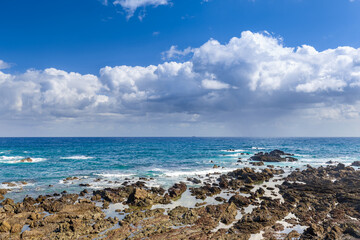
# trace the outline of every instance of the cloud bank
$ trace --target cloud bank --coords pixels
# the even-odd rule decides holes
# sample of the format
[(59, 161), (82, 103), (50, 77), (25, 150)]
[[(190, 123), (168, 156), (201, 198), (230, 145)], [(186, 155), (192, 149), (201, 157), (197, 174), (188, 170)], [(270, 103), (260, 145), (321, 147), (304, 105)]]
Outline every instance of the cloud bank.
[(360, 97), (360, 49), (349, 47), (340, 47), (319, 52), (311, 46), (305, 45), (294, 48), (284, 46), (280, 40), (267, 34), (244, 31), (240, 37), (233, 37), (226, 45), (212, 39), (197, 48), (189, 48), (182, 51), (174, 47), (170, 48), (171, 54), (165, 53), (165, 57), (173, 58), (177, 55), (188, 55), (189, 60), (182, 62), (168, 61), (161, 64), (144, 67), (123, 66), (107, 67), (100, 69), (98, 76), (68, 72), (51, 68), (43, 70), (29, 70), (22, 74), (8, 74), (0, 70), (0, 112), (2, 119), (41, 122), (69, 119), (93, 122), (109, 121), (113, 124), (131, 122), (150, 124), (154, 122), (170, 125), (179, 124), (189, 127), (207, 123), (225, 127), (237, 128), (243, 126), (252, 129), (260, 128), (262, 132), (269, 124), (278, 125), (288, 124), (290, 119), (298, 119), (293, 125), (301, 128), (314, 121), (339, 121), (350, 120), (359, 123)]

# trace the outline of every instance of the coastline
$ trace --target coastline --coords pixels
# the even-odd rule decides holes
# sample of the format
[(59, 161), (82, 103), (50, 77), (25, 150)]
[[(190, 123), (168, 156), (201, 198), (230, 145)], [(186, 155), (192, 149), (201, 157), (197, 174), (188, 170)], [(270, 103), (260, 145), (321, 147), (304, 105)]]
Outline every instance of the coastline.
[[(285, 172), (286, 167), (275, 167), (270, 163), (280, 157), (289, 161), (289, 156), (276, 155), (274, 160), (266, 154), (253, 161), (254, 168), (244, 167), (225, 173), (217, 172), (214, 164), (214, 172), (195, 178), (188, 178), (186, 182), (180, 182), (167, 189), (152, 186), (150, 178), (144, 178), (132, 183), (130, 179), (121, 183), (121, 187), (103, 189), (91, 191), (86, 189), (77, 194), (63, 192), (34, 198), (28, 197), (17, 203), (7, 198), (0, 203), (0, 239), (171, 239), (340, 239), (360, 239), (360, 172), (358, 168), (337, 164), (332, 164), (325, 167), (313, 168), (309, 164), (305, 170), (295, 169)], [(264, 163), (264, 168), (255, 168), (259, 163)], [(0, 190), (1, 195), (6, 196), (6, 190)]]

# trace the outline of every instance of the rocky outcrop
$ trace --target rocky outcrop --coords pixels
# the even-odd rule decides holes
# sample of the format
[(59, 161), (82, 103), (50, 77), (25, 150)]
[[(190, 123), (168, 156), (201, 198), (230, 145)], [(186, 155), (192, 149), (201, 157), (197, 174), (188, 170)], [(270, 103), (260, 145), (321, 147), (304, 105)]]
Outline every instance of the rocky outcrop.
[(350, 165), (360, 167), (360, 161), (355, 161)]
[(190, 188), (190, 191), (194, 197), (195, 196), (198, 200), (199, 199), (205, 200), (208, 196), (213, 196), (218, 194), (221, 193), (221, 189), (218, 187), (207, 184), (207, 185), (196, 188)]
[[(24, 198), (23, 202), (15, 202), (8, 198), (0, 203), (0, 239), (225, 239), (249, 239), (251, 234), (263, 232), (264, 239), (360, 239), (360, 171), (342, 164), (334, 166), (315, 168), (309, 166), (303, 171), (295, 170), (276, 185), (269, 185), (267, 181), (276, 182), (271, 178), (284, 172), (278, 168), (266, 168), (260, 171), (249, 168), (243, 168), (224, 174), (210, 174), (200, 182), (200, 186), (190, 189), (190, 193), (200, 200), (211, 196), (217, 201), (209, 200), (214, 205), (198, 200), (194, 207), (189, 207), (168, 205), (168, 209), (164, 208), (156, 208), (156, 204), (168, 204), (180, 198), (187, 189), (186, 183), (177, 183), (167, 190), (160, 187), (146, 187), (146, 179), (133, 183), (129, 181), (118, 188), (108, 188), (91, 192), (85, 190), (78, 194), (70, 194), (66, 193)], [(291, 231), (287, 234), (282, 232), (285, 225), (279, 222), (285, 221), (291, 225), (301, 225), (307, 227), (304, 232)], [(114, 211), (122, 218), (108, 217), (103, 213), (114, 207), (113, 203), (122, 203), (123, 208)], [(7, 192), (0, 190), (1, 195)], [(223, 224), (229, 225), (223, 229)], [(24, 226), (28, 229), (22, 232)], [(278, 196), (278, 189), (282, 197)], [(189, 181), (194, 182), (190, 177)]]
[(236, 195), (232, 196), (229, 200), (229, 203), (233, 203), (234, 204), (238, 207), (241, 208), (241, 207), (245, 207), (249, 205), (250, 205), (251, 201), (247, 198), (240, 195)]
[(129, 205), (141, 207), (148, 207), (152, 205), (153, 203), (153, 198), (149, 192), (144, 189), (139, 188), (135, 188), (133, 192), (130, 194), (128, 199), (127, 202)]
[(183, 193), (187, 190), (187, 187), (185, 183), (181, 182), (182, 183), (177, 183), (172, 187), (168, 190), (169, 195), (172, 199), (176, 199), (180, 198)]
[(359, 222), (360, 216), (360, 171), (355, 171), (352, 167), (347, 167), (343, 164), (332, 166), (314, 168), (310, 166), (304, 171), (294, 171), (287, 177), (285, 182), (280, 186), (281, 192), (286, 202), (297, 205), (292, 211), (300, 220), (303, 225), (308, 225), (309, 227), (301, 237), (305, 239), (347, 239), (355, 236), (360, 228), (352, 227), (356, 221), (355, 225), (360, 226)]
[(282, 151), (278, 150), (274, 150), (269, 153), (265, 152), (260, 152), (251, 157), (250, 159), (254, 161), (267, 162), (287, 162), (285, 161), (292, 162), (299, 160), (293, 157), (292, 158), (292, 154), (286, 153)]

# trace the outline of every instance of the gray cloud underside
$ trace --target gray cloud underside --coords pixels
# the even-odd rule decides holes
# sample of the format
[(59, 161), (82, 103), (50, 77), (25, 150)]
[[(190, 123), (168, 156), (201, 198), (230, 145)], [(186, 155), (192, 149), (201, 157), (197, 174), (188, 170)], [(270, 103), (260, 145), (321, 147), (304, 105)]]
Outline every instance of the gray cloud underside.
[(312, 47), (305, 45), (295, 48), (284, 47), (279, 39), (263, 34), (246, 31), (239, 38), (234, 37), (226, 44), (222, 44), (215, 40), (210, 40), (198, 48), (189, 48), (182, 51), (173, 47), (163, 55), (174, 59), (178, 56), (191, 55), (189, 61), (181, 62), (170, 61), (156, 66), (136, 67), (127, 66), (105, 67), (101, 69), (98, 76), (68, 72), (51, 68), (43, 70), (29, 70), (23, 74), (13, 75), (0, 70), (0, 112), (3, 120), (34, 121), (59, 121), (59, 119), (86, 119), (90, 121), (135, 122), (157, 122), (187, 124), (208, 123), (227, 123), (234, 127), (238, 123), (258, 124), (283, 118), (287, 119), (291, 116), (301, 117), (310, 121), (329, 120), (359, 119), (360, 102), (360, 49), (349, 47), (340, 47), (319, 52)]

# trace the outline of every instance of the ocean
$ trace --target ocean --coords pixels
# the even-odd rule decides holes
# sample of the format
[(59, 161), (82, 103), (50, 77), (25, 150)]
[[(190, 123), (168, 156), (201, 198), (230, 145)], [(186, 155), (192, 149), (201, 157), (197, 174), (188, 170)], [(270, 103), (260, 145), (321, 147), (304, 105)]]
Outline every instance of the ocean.
[[(282, 163), (270, 163), (276, 166), (283, 166), (288, 169), (303, 168), (308, 164), (315, 166), (325, 166), (330, 161), (343, 163), (349, 165), (354, 161), (360, 160), (360, 138), (201, 138), (193, 137), (191, 138), (0, 138), (0, 188), (12, 189), (6, 196), (19, 201), (27, 195), (34, 196), (49, 194), (66, 190), (68, 192), (79, 192), (88, 184), (87, 189), (96, 189), (119, 186), (126, 180), (136, 180), (142, 177), (151, 178), (148, 184), (159, 186), (168, 187), (176, 182), (183, 181), (188, 177), (216, 172), (227, 172), (237, 168), (253, 166), (249, 165), (248, 157), (260, 151), (270, 151), (276, 149), (295, 154), (299, 161)], [(20, 162), (20, 160), (28, 157), (32, 158), (33, 162)], [(64, 181), (67, 177), (78, 177), (75, 179)], [(213, 168), (214, 164), (219, 165), (221, 168)], [(238, 162), (240, 157), (242, 162)]]

